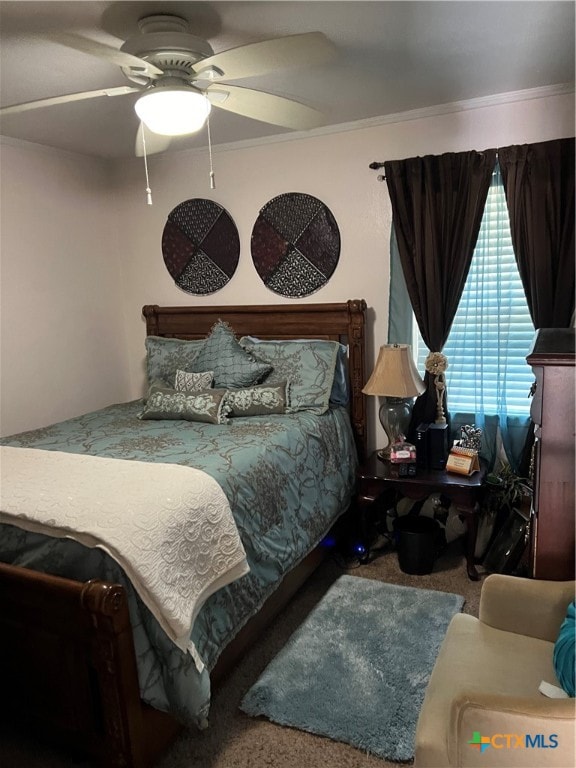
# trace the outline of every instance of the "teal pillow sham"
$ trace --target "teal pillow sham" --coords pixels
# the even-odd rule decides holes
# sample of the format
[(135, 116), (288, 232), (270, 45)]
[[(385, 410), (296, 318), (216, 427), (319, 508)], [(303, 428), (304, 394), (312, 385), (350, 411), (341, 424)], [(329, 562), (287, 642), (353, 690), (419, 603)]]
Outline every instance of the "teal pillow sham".
[(340, 345), (337, 341), (321, 340), (256, 341), (247, 336), (240, 340), (241, 345), (259, 359), (270, 364), (274, 369), (265, 379), (265, 384), (276, 384), (286, 380), (289, 386), (289, 404), (286, 412), (306, 410), (319, 414), (324, 413), (329, 407), (337, 360)]
[(185, 369), (197, 372), (213, 370), (214, 376), (214, 388), (233, 388), (248, 387), (261, 382), (272, 370), (272, 366), (265, 361), (258, 360), (238, 343), (233, 330), (228, 324), (219, 320), (212, 329), (194, 360), (193, 366)]
[(563, 690), (571, 697), (575, 697), (575, 674), (576, 652), (576, 601), (573, 601), (568, 607), (567, 614), (560, 628), (559, 634), (555, 643), (553, 655), (553, 663), (556, 676)]
[(195, 393), (178, 392), (173, 389), (155, 384), (150, 387), (146, 402), (139, 418), (143, 420), (183, 420), (217, 424), (226, 423), (229, 409), (225, 402), (226, 390), (209, 389)]
[[(338, 343), (338, 350), (334, 378), (329, 399), (330, 404), (342, 406), (348, 406), (350, 399), (349, 395), (348, 374), (348, 346), (342, 343)], [(285, 340), (265, 340), (252, 336), (248, 336), (240, 341), (245, 340), (255, 344), (259, 344), (265, 341), (270, 344), (275, 343), (285, 343)], [(291, 343), (300, 343), (305, 345), (311, 341), (311, 339), (293, 339)], [(324, 341), (319, 339), (313, 341)]]
[(348, 349), (345, 344), (339, 343), (334, 379), (330, 396), (330, 403), (342, 406), (347, 406), (350, 400), (349, 396), (348, 377)]
[(287, 381), (276, 385), (261, 384), (253, 387), (227, 390), (225, 401), (230, 410), (229, 416), (233, 417), (280, 414), (285, 413), (287, 404)]
[(153, 336), (148, 336), (145, 341), (146, 353), (146, 367), (149, 387), (156, 381), (162, 381), (172, 388), (174, 384), (175, 376), (178, 369), (185, 371), (198, 370), (192, 368), (193, 362), (204, 344), (205, 339), (193, 340), (186, 340)]

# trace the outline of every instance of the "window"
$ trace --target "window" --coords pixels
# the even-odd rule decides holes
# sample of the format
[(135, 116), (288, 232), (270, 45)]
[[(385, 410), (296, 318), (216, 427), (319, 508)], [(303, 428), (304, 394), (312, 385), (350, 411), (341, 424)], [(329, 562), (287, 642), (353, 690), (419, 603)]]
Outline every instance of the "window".
[[(534, 330), (513, 252), (507, 206), (499, 168), (495, 167), (478, 238), (464, 291), (446, 345), (442, 351), (448, 358), (449, 367), (446, 373), (449, 413), (496, 414), (514, 416), (528, 416), (530, 403), (528, 395), (533, 379), (533, 374), (525, 359), (533, 341)], [(428, 351), (414, 322), (414, 356), (421, 374), (425, 369), (424, 364)]]

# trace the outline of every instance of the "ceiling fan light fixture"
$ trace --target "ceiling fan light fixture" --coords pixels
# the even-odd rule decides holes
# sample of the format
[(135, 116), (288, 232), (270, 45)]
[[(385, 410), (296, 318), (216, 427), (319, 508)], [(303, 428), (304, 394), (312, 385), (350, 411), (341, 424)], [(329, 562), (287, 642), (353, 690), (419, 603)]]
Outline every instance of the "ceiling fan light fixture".
[(199, 130), (205, 124), (211, 109), (210, 101), (203, 93), (190, 87), (182, 86), (172, 86), (168, 87), (154, 87), (144, 93), (137, 101), (135, 105), (135, 111), (140, 119), (150, 131), (162, 135), (175, 136), (188, 134)]

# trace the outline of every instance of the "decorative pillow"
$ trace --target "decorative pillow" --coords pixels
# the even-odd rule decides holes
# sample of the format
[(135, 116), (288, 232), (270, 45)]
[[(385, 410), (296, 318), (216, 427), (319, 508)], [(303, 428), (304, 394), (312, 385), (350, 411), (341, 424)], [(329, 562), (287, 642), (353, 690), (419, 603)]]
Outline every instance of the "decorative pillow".
[(240, 346), (231, 327), (223, 321), (217, 321), (204, 343), (190, 370), (197, 372), (210, 370), (214, 371), (214, 386), (229, 388), (249, 387), (262, 381), (266, 375), (271, 372), (272, 366), (265, 362), (256, 359)]
[(264, 384), (247, 388), (227, 390), (225, 401), (230, 410), (230, 416), (248, 416), (278, 414), (285, 413), (287, 404), (287, 382), (283, 382), (277, 385), (270, 385)]
[(573, 601), (568, 607), (567, 614), (560, 628), (559, 634), (554, 647), (553, 658), (554, 668), (558, 681), (565, 692), (571, 697), (575, 697), (575, 670), (576, 648), (576, 601)]
[(148, 385), (150, 386), (157, 380), (165, 382), (167, 386), (173, 386), (177, 369), (189, 371), (193, 370), (192, 364), (205, 342), (205, 339), (193, 340), (185, 340), (152, 336), (147, 336), (145, 343), (147, 354), (146, 363), (147, 367)]
[(335, 374), (336, 361), (340, 344), (335, 341), (320, 340), (284, 341), (262, 341), (255, 343), (247, 336), (240, 340), (241, 345), (261, 360), (273, 365), (273, 371), (265, 380), (265, 384), (277, 384), (284, 380), (289, 382), (289, 405), (286, 412), (306, 410), (321, 414), (329, 408), (329, 401)]
[(182, 371), (178, 369), (175, 376), (174, 389), (179, 392), (192, 393), (211, 388), (213, 383), (213, 371), (199, 372), (200, 373)]
[[(338, 353), (335, 370), (335, 373), (329, 400), (331, 404), (342, 406), (347, 406), (349, 403), (349, 397), (348, 376), (347, 372), (348, 364), (348, 350), (347, 345), (338, 342)], [(240, 341), (248, 341), (257, 344), (261, 343), (265, 341), (270, 344), (277, 343), (285, 343), (285, 340), (264, 340), (257, 337), (247, 336)], [(306, 344), (313, 340), (310, 339), (295, 339), (290, 341), (293, 343), (301, 343)], [(324, 341), (319, 339), (313, 341)]]
[(165, 387), (154, 385), (150, 389), (147, 400), (143, 410), (139, 415), (139, 419), (148, 420), (154, 419), (163, 420), (184, 420), (218, 424), (227, 422), (228, 408), (225, 403), (226, 389), (209, 389), (201, 392), (189, 394)]

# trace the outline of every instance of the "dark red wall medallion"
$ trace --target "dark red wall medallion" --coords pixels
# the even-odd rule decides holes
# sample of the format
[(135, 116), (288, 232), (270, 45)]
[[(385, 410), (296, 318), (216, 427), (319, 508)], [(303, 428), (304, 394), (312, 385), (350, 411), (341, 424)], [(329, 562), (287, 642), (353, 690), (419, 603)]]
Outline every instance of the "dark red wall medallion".
[(189, 293), (200, 295), (210, 294), (224, 287), (232, 277), (237, 267), (240, 249), (238, 231), (231, 217), (223, 207), (213, 201), (205, 199), (192, 199), (181, 203), (170, 212), (162, 234), (162, 251), (166, 268), (178, 286)]
[(332, 212), (317, 198), (303, 193), (285, 193), (271, 200), (261, 209), (252, 231), (251, 250), (253, 261), (258, 274), (269, 289), (283, 296), (294, 298), (310, 295), (320, 289), (331, 277), (337, 265), (340, 252), (340, 233)]

